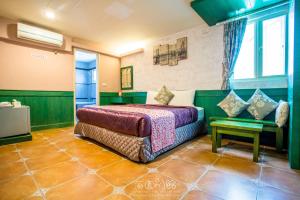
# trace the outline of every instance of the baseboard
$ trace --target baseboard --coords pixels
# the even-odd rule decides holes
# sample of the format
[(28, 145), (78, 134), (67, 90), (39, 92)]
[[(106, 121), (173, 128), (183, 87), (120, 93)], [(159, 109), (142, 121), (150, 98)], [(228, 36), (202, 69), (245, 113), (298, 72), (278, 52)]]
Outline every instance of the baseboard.
[(25, 134), (13, 136), (8, 137), (0, 138), (0, 146), (3, 145), (15, 143), (27, 141), (31, 141), (32, 139), (32, 137), (30, 133), (26, 133), (28, 134)]
[(43, 130), (45, 129), (58, 128), (72, 126), (74, 125), (74, 122), (64, 122), (64, 123), (48, 124), (44, 125), (40, 125), (32, 126), (31, 129), (33, 131)]

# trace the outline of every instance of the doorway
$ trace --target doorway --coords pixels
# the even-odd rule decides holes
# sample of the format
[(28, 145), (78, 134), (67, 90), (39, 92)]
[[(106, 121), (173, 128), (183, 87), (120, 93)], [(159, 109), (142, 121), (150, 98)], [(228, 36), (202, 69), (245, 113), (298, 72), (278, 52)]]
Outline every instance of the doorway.
[(74, 64), (75, 62), (75, 113), (80, 108), (91, 105), (99, 105), (98, 92), (98, 54), (94, 52), (79, 49), (75, 49), (74, 57), (75, 59)]

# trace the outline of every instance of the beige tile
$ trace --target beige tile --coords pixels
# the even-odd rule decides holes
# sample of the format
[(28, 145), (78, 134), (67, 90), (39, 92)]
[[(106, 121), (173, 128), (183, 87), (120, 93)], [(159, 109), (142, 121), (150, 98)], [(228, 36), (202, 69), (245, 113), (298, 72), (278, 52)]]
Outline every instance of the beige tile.
[(218, 158), (219, 160), (219, 154), (214, 153), (204, 150), (200, 148), (196, 148), (194, 149), (190, 149), (180, 155), (181, 159), (197, 163), (198, 164), (205, 165), (205, 166), (213, 164)]
[(263, 158), (263, 163), (268, 166), (271, 166), (276, 168), (285, 170), (291, 172), (296, 173), (300, 173), (300, 170), (295, 170), (290, 168), (287, 155), (285, 154), (280, 154), (274, 153), (272, 154), (265, 154)]
[(141, 199), (145, 199), (149, 200), (153, 199), (157, 200), (162, 199), (162, 200), (167, 199), (179, 199), (186, 190), (186, 186), (184, 184), (172, 179), (160, 174), (161, 173), (150, 173), (152, 174), (148, 174), (142, 178), (132, 183), (125, 188), (125, 192), (129, 195), (134, 199), (138, 200)]
[(44, 168), (49, 167), (50, 167), (57, 164), (58, 163), (68, 160), (70, 160), (70, 156), (63, 152), (53, 152), (55, 153), (47, 154), (46, 154), (40, 157), (34, 158), (33, 158), (26, 160), (26, 163), (30, 170), (35, 170)]
[(97, 174), (101, 176), (105, 179), (111, 183), (116, 186), (120, 186), (125, 185), (142, 175), (148, 172), (148, 169), (142, 164), (138, 164), (131, 161), (126, 160), (122, 160), (122, 161), (116, 163), (108, 167), (102, 169), (97, 172)]
[(0, 166), (0, 180), (11, 178), (22, 175), (23, 174), (27, 172), (27, 171), (23, 162), (11, 162), (7, 163), (1, 163)]
[(28, 198), (25, 199), (27, 200), (44, 200), (42, 196), (31, 196)]
[(262, 167), (256, 163), (251, 161), (239, 159), (230, 158), (226, 157), (223, 157), (217, 161), (214, 165), (214, 167), (218, 169), (223, 171), (245, 176), (249, 178), (254, 179), (258, 178), (260, 173), (260, 168)]
[(213, 194), (218, 197), (221, 198), (228, 200), (240, 199), (247, 200), (255, 200), (256, 198), (257, 188), (258, 188), (256, 184), (248, 179), (238, 176), (224, 173), (217, 171), (211, 170), (203, 176), (198, 183), (198, 187), (202, 190), (210, 194)]
[(84, 157), (90, 155), (94, 155), (99, 153), (103, 150), (101, 149), (103, 148), (99, 147), (93, 145), (87, 144), (88, 145), (83, 145), (79, 147), (74, 147), (66, 148), (67, 150), (66, 152), (73, 155), (74, 156), (78, 156), (78, 157), (82, 156)]
[[(235, 158), (243, 159), (251, 161), (253, 160), (253, 145), (249, 144), (241, 143), (230, 143), (226, 148), (223, 153), (224, 155), (229, 156)], [(260, 153), (260, 157), (261, 159), (261, 155)]]
[(186, 161), (180, 160), (171, 160), (169, 161), (158, 168), (158, 171), (162, 174), (175, 179), (178, 180), (182, 181), (186, 183), (190, 183), (194, 181), (202, 175), (206, 170), (205, 168), (199, 165), (191, 163)]
[(31, 196), (37, 189), (33, 181), (31, 176), (19, 176), (18, 178), (12, 179), (6, 182), (0, 183), (0, 199), (14, 200), (14, 199), (18, 200), (19, 199), (24, 199)]
[(103, 198), (111, 193), (113, 189), (113, 187), (109, 185), (105, 182), (95, 175), (87, 175), (71, 181), (67, 183), (61, 185), (48, 191), (46, 194), (46, 198), (49, 200), (61, 200), (69, 199), (76, 200), (86, 200), (103, 199)]
[(130, 198), (125, 195), (121, 194), (115, 194), (117, 195), (112, 195), (104, 199), (107, 200), (132, 200)]
[(27, 149), (31, 150), (33, 148), (40, 148), (47, 147), (49, 146), (49, 142), (45, 140), (41, 139), (42, 140), (37, 140), (29, 141), (18, 143), (16, 144), (17, 148), (23, 150)]
[(20, 153), (23, 157), (28, 158), (32, 158), (43, 157), (44, 155), (56, 153), (58, 150), (58, 149), (52, 146), (45, 146), (41, 147), (36, 147), (36, 148), (34, 147), (30, 148), (22, 149)]
[(15, 145), (2, 145), (4, 146), (0, 146), (0, 156), (7, 153), (10, 153), (16, 150), (16, 149)]
[(0, 154), (0, 163), (4, 163), (13, 162), (20, 160), (20, 157), (18, 153), (16, 152), (8, 152), (6, 153)]
[(184, 198), (184, 200), (222, 200), (221, 198), (214, 196), (199, 190), (193, 190), (189, 192)]
[(164, 154), (159, 156), (154, 160), (150, 162), (146, 163), (145, 162), (145, 166), (149, 168), (155, 168), (160, 166), (165, 163), (171, 159), (171, 155), (167, 154)]
[(80, 162), (84, 164), (90, 168), (95, 169), (99, 169), (104, 167), (114, 162), (119, 161), (123, 158), (122, 157), (112, 152), (108, 151), (100, 151), (96, 153), (95, 154), (83, 156), (79, 156)]
[(36, 171), (34, 172), (34, 176), (38, 183), (41, 188), (48, 188), (67, 181), (73, 179), (73, 178), (85, 175), (87, 172), (87, 168), (84, 167), (78, 164), (78, 162), (66, 161), (67, 162), (60, 163), (54, 166), (41, 170)]
[(262, 170), (261, 181), (264, 183), (283, 190), (295, 193), (296, 194), (300, 194), (300, 174), (287, 172), (288, 171), (280, 170), (275, 168), (269, 167), (263, 167)]
[(270, 187), (264, 187), (260, 189), (258, 195), (257, 200), (299, 200), (300, 198), (300, 196), (297, 196), (291, 193), (288, 193), (278, 189)]

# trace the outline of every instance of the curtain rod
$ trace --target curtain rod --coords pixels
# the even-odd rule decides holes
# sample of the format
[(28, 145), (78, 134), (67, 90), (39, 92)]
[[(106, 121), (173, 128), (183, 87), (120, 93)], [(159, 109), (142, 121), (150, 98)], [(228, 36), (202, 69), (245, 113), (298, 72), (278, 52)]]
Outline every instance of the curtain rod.
[(257, 14), (263, 12), (268, 11), (266, 10), (274, 9), (274, 8), (286, 5), (290, 3), (291, 2), (287, 1), (285, 2), (279, 3), (273, 6), (271, 6), (264, 8), (258, 10), (258, 11), (251, 13), (246, 14), (248, 13), (246, 13), (240, 16), (239, 16), (232, 18), (229, 19), (221, 22), (216, 23), (216, 26), (223, 25), (230, 22), (238, 20), (243, 18), (247, 18), (251, 15)]

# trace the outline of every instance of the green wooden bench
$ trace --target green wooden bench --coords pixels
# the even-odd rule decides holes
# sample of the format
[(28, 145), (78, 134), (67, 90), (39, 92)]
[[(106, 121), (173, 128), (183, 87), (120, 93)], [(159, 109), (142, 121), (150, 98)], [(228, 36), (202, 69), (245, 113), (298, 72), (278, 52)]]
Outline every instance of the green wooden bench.
[(229, 121), (242, 122), (249, 123), (262, 124), (263, 126), (263, 131), (266, 132), (271, 133), (275, 133), (276, 135), (276, 149), (278, 152), (282, 152), (283, 146), (283, 128), (278, 127), (276, 123), (274, 121), (260, 120), (251, 119), (239, 118), (220, 117), (219, 117), (210, 117), (210, 121), (212, 122), (213, 121), (220, 120)]
[(253, 147), (253, 160), (254, 162), (258, 162), (259, 152), (259, 147), (260, 143), (259, 141), (260, 137), (259, 137), (261, 132), (263, 131), (263, 125), (264, 124), (233, 121), (223, 120), (217, 120), (210, 123), (212, 127), (212, 151), (216, 153), (217, 153), (217, 147), (221, 147), (221, 143), (222, 135), (229, 135), (238, 136), (242, 137), (253, 138), (254, 142)]

